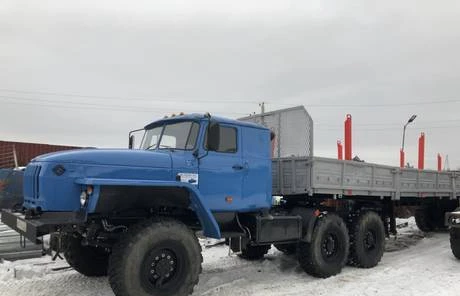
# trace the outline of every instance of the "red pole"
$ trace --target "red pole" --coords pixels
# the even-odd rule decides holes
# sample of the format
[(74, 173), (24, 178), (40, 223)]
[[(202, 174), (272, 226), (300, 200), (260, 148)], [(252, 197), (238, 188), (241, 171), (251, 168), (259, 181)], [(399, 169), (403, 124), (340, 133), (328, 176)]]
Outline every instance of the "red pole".
[(423, 133), (421, 133), (421, 135), (419, 139), (419, 154), (418, 165), (418, 169), (423, 170), (424, 168), (424, 163), (425, 145), (425, 134)]
[(345, 160), (352, 160), (352, 116), (349, 114), (348, 113), (346, 118), (345, 125)]
[(405, 166), (405, 153), (403, 149), (400, 149), (400, 168), (404, 168)]
[(343, 160), (343, 146), (340, 140), (338, 140), (337, 143), (338, 158), (339, 160)]
[(441, 154), (438, 153), (437, 158), (438, 170), (439, 172), (442, 171), (442, 158)]

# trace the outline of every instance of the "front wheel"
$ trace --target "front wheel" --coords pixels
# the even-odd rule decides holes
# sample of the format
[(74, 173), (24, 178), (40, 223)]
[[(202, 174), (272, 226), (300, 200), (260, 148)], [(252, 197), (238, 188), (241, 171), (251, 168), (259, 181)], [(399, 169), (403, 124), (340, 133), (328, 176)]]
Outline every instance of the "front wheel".
[(451, 228), (450, 231), (450, 243), (452, 252), (456, 258), (460, 260), (460, 228)]
[(195, 235), (187, 226), (180, 222), (170, 219), (164, 219), (155, 221), (146, 221), (136, 225), (129, 229), (127, 234), (113, 247), (109, 262), (109, 282), (116, 296), (148, 296), (173, 295), (184, 296), (192, 293), (194, 286), (198, 283), (202, 260), (201, 248)]
[[(452, 252), (456, 258), (460, 260), (460, 228), (456, 228), (452, 227), (450, 229), (450, 244)], [(459, 208), (454, 211), (460, 211), (460, 208)]]
[(300, 266), (309, 274), (317, 277), (326, 278), (340, 273), (347, 261), (349, 250), (349, 238), (346, 226), (342, 218), (334, 214), (329, 214), (323, 217), (318, 220), (313, 233), (311, 243), (300, 242), (298, 246), (298, 258)]

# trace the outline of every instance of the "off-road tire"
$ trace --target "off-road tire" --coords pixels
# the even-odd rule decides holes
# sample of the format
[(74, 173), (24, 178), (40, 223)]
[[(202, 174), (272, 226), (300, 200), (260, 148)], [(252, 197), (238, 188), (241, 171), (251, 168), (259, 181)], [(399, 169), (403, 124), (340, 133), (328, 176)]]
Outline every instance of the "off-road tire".
[(433, 223), (429, 208), (427, 207), (421, 207), (416, 209), (414, 217), (415, 217), (416, 224), (419, 229), (424, 232), (430, 232), (434, 230), (435, 228), (434, 223)]
[(460, 260), (460, 228), (453, 228), (453, 226), (450, 230), (450, 244), (452, 252), (456, 258)]
[(342, 218), (334, 214), (329, 214), (318, 219), (313, 232), (311, 243), (304, 242), (300, 242), (298, 246), (297, 253), (299, 263), (303, 270), (309, 274), (316, 277), (325, 278), (338, 274), (346, 264), (349, 252), (349, 237), (346, 225)]
[(297, 244), (274, 244), (275, 248), (280, 251), (287, 255), (292, 255), (297, 253)]
[[(202, 269), (201, 265), (202, 261), (201, 248), (195, 233), (182, 223), (173, 219), (164, 218), (152, 220), (147, 220), (130, 227), (127, 233), (114, 245), (109, 261), (109, 268), (108, 272), (110, 286), (116, 296), (155, 296), (172, 295), (183, 296), (191, 294), (198, 281)], [(153, 279), (158, 274), (162, 274), (159, 279)]]
[[(450, 242), (452, 252), (456, 258), (460, 260), (460, 229), (456, 228), (458, 229), (451, 229), (450, 231), (451, 235)], [(457, 231), (458, 233), (454, 235), (453, 232)]]
[(106, 249), (89, 246), (82, 246), (81, 239), (78, 235), (67, 235), (62, 238), (63, 242), (62, 243), (64, 250), (64, 256), (68, 264), (79, 273), (89, 277), (98, 277), (107, 275), (109, 253)]
[(383, 255), (385, 248), (385, 231), (383, 222), (381, 218), (377, 213), (371, 211), (363, 214), (352, 222), (349, 229), (350, 239), (350, 252), (348, 262), (350, 265), (363, 268), (371, 268), (376, 266), (380, 261)]
[(264, 255), (268, 253), (268, 251), (271, 247), (270, 245), (254, 246), (248, 246), (242, 250), (241, 254), (239, 254), (239, 257), (248, 260), (258, 260), (263, 259)]

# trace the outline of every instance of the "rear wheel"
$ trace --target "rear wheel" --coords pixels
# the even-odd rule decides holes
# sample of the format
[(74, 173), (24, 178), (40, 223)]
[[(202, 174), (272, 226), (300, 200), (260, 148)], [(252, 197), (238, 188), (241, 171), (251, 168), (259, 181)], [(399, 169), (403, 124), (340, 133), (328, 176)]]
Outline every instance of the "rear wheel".
[(326, 278), (340, 273), (342, 269), (345, 265), (348, 257), (349, 249), (349, 238), (346, 226), (342, 218), (334, 214), (330, 214), (319, 219), (313, 233), (311, 243), (300, 242), (298, 246), (298, 258), (300, 265), (307, 273), (317, 277)]
[(176, 295), (183, 296), (191, 294), (195, 285), (198, 283), (202, 260), (201, 248), (195, 235), (187, 226), (180, 222), (170, 219), (165, 219), (156, 221), (146, 221), (131, 228), (125, 236), (113, 248), (109, 264), (109, 282), (116, 296)]
[(78, 272), (86, 276), (92, 277), (103, 276), (107, 275), (109, 253), (106, 249), (89, 246), (82, 246), (81, 241), (81, 237), (69, 235), (63, 238), (64, 250), (64, 256), (69, 265)]
[(355, 223), (350, 227), (350, 248), (349, 263), (352, 265), (364, 268), (370, 268), (376, 266), (380, 261), (383, 255), (385, 246), (385, 231), (383, 223), (379, 215), (374, 212), (367, 212), (359, 217)]

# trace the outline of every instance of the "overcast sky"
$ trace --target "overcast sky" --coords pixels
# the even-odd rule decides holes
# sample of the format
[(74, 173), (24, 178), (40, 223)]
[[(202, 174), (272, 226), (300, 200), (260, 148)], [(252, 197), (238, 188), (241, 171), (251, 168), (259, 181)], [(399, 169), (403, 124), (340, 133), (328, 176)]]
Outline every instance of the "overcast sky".
[(0, 0), (0, 140), (7, 140), (103, 147), (127, 147), (127, 132), (165, 115), (180, 112), (207, 112), (235, 118), (259, 111), (258, 102), (265, 101), (268, 111), (303, 104), (315, 121), (315, 155), (336, 158), (336, 140), (343, 138), (343, 122), (347, 113), (353, 114), (354, 154), (369, 162), (397, 165), (402, 137), (402, 126), (412, 114), (418, 114), (417, 120), (407, 129), (406, 148), (408, 161), (416, 165), (418, 137), (423, 130), (427, 137), (426, 167), (436, 168), (436, 153), (448, 154), (451, 169), (460, 167), (460, 0), (403, 0), (371, 1), (266, 1), (157, 1), (36, 1)]

